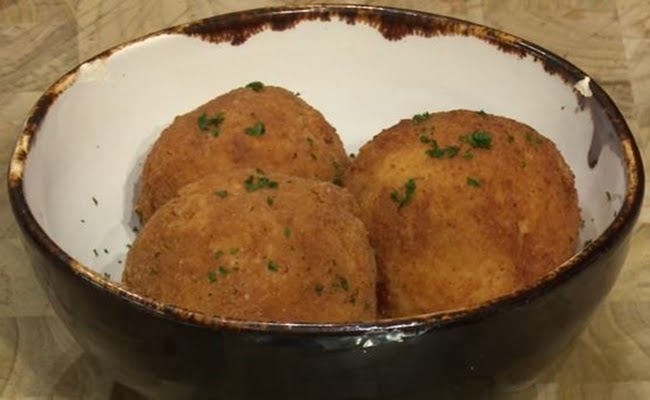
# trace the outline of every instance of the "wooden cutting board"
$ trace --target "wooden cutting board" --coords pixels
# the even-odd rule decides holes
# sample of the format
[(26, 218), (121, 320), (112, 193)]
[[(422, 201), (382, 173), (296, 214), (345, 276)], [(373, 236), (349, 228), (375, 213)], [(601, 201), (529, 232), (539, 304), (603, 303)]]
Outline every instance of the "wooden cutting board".
[[(271, 0), (196, 0), (0, 0), (0, 158), (6, 164), (17, 133), (27, 112), (42, 91), (59, 76), (83, 60), (109, 47), (158, 29), (209, 16), (253, 7), (302, 4), (308, 2)], [(580, 0), (566, 1), (472, 0), (466, 1), (386, 0), (382, 1), (351, 1), (355, 3), (388, 5), (449, 15), (499, 28), (537, 43), (567, 58), (600, 82), (622, 110), (646, 157), (650, 157), (650, 0)], [(135, 399), (140, 398), (125, 388), (114, 385), (90, 362), (54, 315), (34, 277), (19, 239), (19, 233), (11, 214), (3, 181), (0, 199), (0, 399)], [(646, 200), (642, 214), (631, 241), (630, 255), (615, 288), (594, 316), (588, 328), (567, 353), (545, 372), (535, 385), (517, 392), (494, 394), (494, 399), (613, 399), (617, 400), (650, 399), (650, 203)]]

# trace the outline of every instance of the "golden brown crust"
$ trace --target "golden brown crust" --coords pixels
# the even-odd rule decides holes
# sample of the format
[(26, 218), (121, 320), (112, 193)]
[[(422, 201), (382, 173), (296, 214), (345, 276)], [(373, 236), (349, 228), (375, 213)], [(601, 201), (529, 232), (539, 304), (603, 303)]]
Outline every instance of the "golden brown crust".
[[(573, 175), (553, 143), (525, 125), (506, 118), (459, 110), (432, 114), (423, 122), (404, 120), (382, 132), (363, 147), (344, 176), (344, 184), (357, 198), (377, 256), (380, 311), (387, 316), (404, 316), (470, 306), (531, 284), (572, 255), (575, 250), (580, 217)], [(492, 137), (490, 149), (476, 148), (458, 137), (474, 131), (488, 131)], [(397, 191), (403, 197), (408, 179), (414, 179), (416, 187), (412, 200), (400, 209), (390, 193)], [(440, 150), (458, 145), (458, 153), (454, 156), (432, 157), (424, 153), (434, 145), (430, 139), (435, 139)], [(430, 138), (428, 144), (419, 140), (422, 134)]]
[(355, 200), (346, 190), (329, 183), (275, 174), (264, 175), (279, 185), (276, 189), (265, 187), (249, 192), (244, 182), (251, 177), (254, 185), (264, 176), (252, 170), (238, 170), (204, 178), (183, 188), (180, 195), (161, 207), (139, 233), (127, 258), (123, 279), (126, 286), (138, 293), (172, 304), (213, 315), (251, 320), (271, 320), (289, 322), (343, 322), (371, 320), (376, 317), (375, 281), (376, 277), (374, 254), (369, 244), (366, 229), (357, 216), (359, 210)]
[[(235, 168), (261, 168), (268, 172), (274, 171), (291, 175), (330, 181), (336, 178), (350, 163), (339, 137), (320, 113), (294, 94), (282, 88), (267, 86), (260, 91), (244, 88), (239, 88), (218, 97), (184, 115), (177, 117), (171, 125), (164, 130), (154, 145), (145, 163), (139, 184), (139, 192), (136, 204), (136, 211), (144, 222), (162, 205), (176, 194), (179, 188), (206, 175)], [(204, 112), (207, 121), (218, 113), (223, 113), (223, 122), (215, 126), (206, 121), (202, 130), (199, 126), (198, 120)], [(252, 136), (245, 134), (246, 128), (254, 127), (259, 122), (264, 123), (264, 135)], [(212, 134), (218, 130), (218, 137)]]

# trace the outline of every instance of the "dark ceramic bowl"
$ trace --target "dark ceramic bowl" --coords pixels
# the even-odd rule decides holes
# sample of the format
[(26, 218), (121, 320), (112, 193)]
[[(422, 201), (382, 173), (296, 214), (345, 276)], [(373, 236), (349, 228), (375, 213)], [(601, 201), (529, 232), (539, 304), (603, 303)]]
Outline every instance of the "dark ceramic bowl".
[[(625, 259), (630, 231), (638, 215), (643, 194), (643, 171), (637, 146), (621, 114), (602, 88), (576, 67), (544, 49), (503, 32), (457, 20), (418, 12), (367, 6), (309, 6), (297, 8), (267, 9), (224, 15), (162, 31), (105, 52), (74, 69), (50, 87), (34, 107), (17, 142), (9, 169), (9, 195), (35, 269), (54, 307), (84, 349), (117, 380), (153, 397), (234, 399), (251, 398), (316, 399), (402, 399), (476, 397), (486, 388), (509, 389), (526, 384), (570, 343), (611, 288)], [(172, 119), (218, 94), (256, 79), (298, 91), (337, 127), (349, 151), (354, 151), (381, 129), (423, 110), (480, 109), (526, 122), (554, 141), (575, 173), (584, 222), (577, 254), (532, 286), (470, 309), (361, 324), (337, 325), (268, 323), (212, 318), (138, 296), (118, 284), (128, 243), (133, 239), (132, 197), (142, 159), (159, 133)]]

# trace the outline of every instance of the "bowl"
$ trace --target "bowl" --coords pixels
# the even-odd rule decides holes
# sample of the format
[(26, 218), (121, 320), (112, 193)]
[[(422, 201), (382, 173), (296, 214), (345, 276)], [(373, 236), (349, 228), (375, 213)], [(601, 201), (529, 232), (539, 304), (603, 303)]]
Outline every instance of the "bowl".
[[(36, 274), (56, 311), (85, 351), (118, 381), (152, 398), (201, 398), (366, 399), (478, 397), (487, 390), (512, 390), (527, 384), (579, 334), (616, 279), (627, 252), (629, 235), (639, 213), (644, 190), (644, 174), (637, 146), (618, 108), (596, 82), (576, 67), (543, 48), (503, 32), (459, 20), (409, 10), (357, 5), (317, 5), (300, 7), (261, 9), (219, 16), (167, 29), (110, 49), (76, 67), (51, 86), (33, 107), (17, 140), (8, 173), (10, 199)], [(335, 125), (349, 152), (354, 152), (381, 129), (418, 112), (467, 108), (502, 115), (524, 122), (554, 141), (575, 174), (583, 221), (577, 253), (531, 286), (471, 308), (359, 324), (317, 324), (244, 321), (207, 316), (134, 294), (119, 284), (124, 258), (138, 227), (133, 212), (133, 197), (142, 162), (154, 140), (173, 118), (230, 89), (257, 80), (295, 90)]]

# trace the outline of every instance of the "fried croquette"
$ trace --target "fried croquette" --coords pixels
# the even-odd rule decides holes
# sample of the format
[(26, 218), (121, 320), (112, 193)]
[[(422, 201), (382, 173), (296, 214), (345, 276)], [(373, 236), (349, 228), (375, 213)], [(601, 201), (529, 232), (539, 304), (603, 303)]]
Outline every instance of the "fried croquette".
[(190, 112), (175, 119), (171, 125), (162, 132), (146, 159), (139, 183), (139, 190), (135, 209), (143, 224), (161, 206), (176, 194), (178, 189), (206, 175), (236, 168), (262, 168), (267, 171), (328, 181), (339, 181), (342, 173), (349, 164), (349, 159), (337, 133), (321, 114), (296, 95), (279, 87), (265, 86), (259, 82), (253, 82), (245, 87), (236, 89), (218, 97)]
[(554, 144), (528, 126), (513, 120), (480, 112), (458, 111), (419, 114), (383, 131), (362, 148), (343, 178), (344, 184), (357, 199), (377, 257), (379, 312), (388, 317), (406, 316), (473, 306), (529, 285), (569, 258), (575, 251), (580, 219), (577, 195), (572, 173)]
[(306, 322), (346, 322), (376, 319), (376, 266), (365, 227), (358, 217), (360, 211), (352, 195), (346, 190), (330, 183), (272, 173), (266, 174), (259, 170), (237, 170), (226, 173), (208, 176), (181, 189), (179, 195), (161, 207), (141, 230), (128, 254), (123, 279), (125, 286), (136, 292), (164, 302), (211, 315), (257, 321)]

